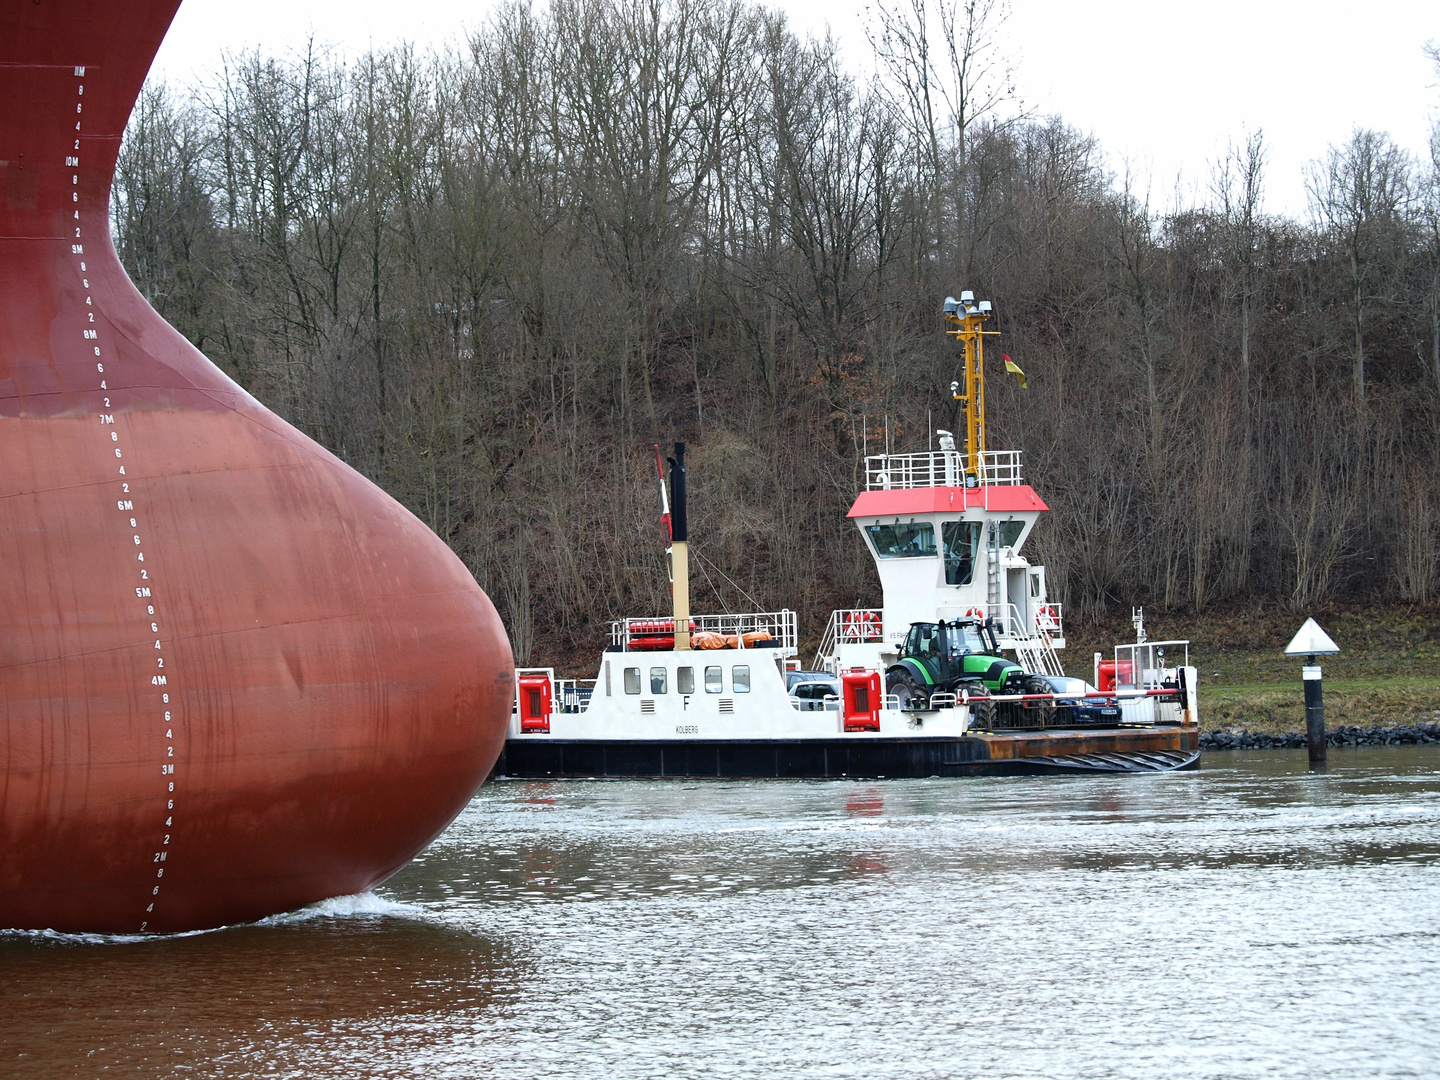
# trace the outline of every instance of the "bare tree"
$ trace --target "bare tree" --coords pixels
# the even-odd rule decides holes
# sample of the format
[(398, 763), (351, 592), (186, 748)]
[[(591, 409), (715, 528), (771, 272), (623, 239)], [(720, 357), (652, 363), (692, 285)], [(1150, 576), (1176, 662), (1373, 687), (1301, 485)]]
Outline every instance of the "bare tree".
[(1353, 337), (1353, 384), (1356, 401), (1363, 404), (1366, 392), (1366, 316), (1369, 306), (1377, 300), (1385, 273), (1393, 264), (1391, 260), (1409, 198), (1409, 157), (1386, 134), (1358, 129), (1344, 147), (1332, 147), (1323, 161), (1311, 166), (1307, 180), (1312, 207), (1336, 242), (1348, 266)]

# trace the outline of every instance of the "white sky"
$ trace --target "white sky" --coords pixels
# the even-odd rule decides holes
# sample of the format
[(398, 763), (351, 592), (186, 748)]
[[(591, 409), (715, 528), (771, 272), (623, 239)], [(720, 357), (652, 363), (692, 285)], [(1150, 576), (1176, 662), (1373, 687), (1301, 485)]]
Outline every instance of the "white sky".
[[(1416, 155), (1425, 150), (1431, 123), (1440, 117), (1440, 78), (1421, 50), (1428, 39), (1440, 40), (1440, 3), (1417, 0), (1372, 0), (1358, 8), (1328, 0), (1286, 4), (1268, 0), (1219, 0), (1181, 5), (1160, 0), (1094, 0), (1089, 4), (1054, 0), (1016, 0), (1003, 38), (1025, 104), (1096, 135), (1117, 174), (1128, 166), (1158, 208), (1205, 199), (1211, 164), (1248, 130), (1262, 129), (1269, 148), (1265, 206), (1271, 213), (1304, 213), (1303, 166), (1359, 126), (1384, 130)], [(351, 54), (405, 39), (436, 45), (485, 20), (493, 0), (185, 0), (156, 61), (157, 70), (176, 82), (189, 82), (216, 69), (222, 48), (282, 50), (302, 44), (308, 34)], [(828, 24), (856, 69), (869, 66), (865, 0), (772, 0), (800, 31), (821, 34)]]

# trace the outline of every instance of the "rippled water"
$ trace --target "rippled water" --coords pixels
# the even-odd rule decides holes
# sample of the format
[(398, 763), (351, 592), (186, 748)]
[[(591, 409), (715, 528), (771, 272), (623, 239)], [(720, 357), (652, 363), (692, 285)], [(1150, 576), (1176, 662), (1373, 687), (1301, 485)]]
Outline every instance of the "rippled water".
[(1440, 1076), (1440, 746), (1333, 751), (1328, 772), (1309, 774), (1303, 752), (1207, 754), (1199, 771), (1158, 776), (957, 779), (879, 782), (502, 782), (488, 787), (423, 858), (376, 892), (252, 926), (157, 941), (96, 941), (40, 935), (0, 935), (0, 1076), (387, 1077), (1023, 1077)]

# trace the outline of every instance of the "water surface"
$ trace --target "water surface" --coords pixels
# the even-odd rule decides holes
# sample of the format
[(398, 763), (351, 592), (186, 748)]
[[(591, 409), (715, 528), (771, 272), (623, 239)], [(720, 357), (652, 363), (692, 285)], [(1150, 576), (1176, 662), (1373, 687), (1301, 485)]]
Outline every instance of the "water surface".
[(884, 782), (696, 781), (501, 782), (488, 786), (422, 859), (371, 895), (224, 932), (143, 941), (0, 935), (0, 1076), (383, 1077), (1242, 1077), (1440, 1076), (1440, 930), (1440, 746), (1334, 750), (1328, 772), (1309, 773), (1303, 751), (1210, 753), (1199, 771), (1156, 776), (944, 779)]

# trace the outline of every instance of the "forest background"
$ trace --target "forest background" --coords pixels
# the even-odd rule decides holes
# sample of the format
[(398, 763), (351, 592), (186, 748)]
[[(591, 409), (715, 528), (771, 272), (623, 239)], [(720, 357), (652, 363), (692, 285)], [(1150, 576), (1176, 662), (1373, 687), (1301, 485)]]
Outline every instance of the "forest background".
[(1264, 214), (1265, 146), (1262, 134), (1239, 132), (1200, 205), (1158, 205), (1065, 120), (1014, 108), (996, 0), (879, 6), (871, 33), (878, 75), (862, 83), (846, 71), (832, 42), (798, 39), (780, 15), (740, 0), (554, 0), (543, 10), (507, 5), (461, 49), (427, 54), (405, 46), (344, 60), (315, 47), (297, 55), (236, 54), (200, 88), (147, 84), (126, 135), (114, 184), (113, 229), (125, 268), (154, 307), (247, 390), (397, 497), (449, 543), (496, 602), (520, 663), (544, 662), (587, 675), (609, 619), (669, 610), (652, 444), (689, 443), (692, 600), (697, 611), (798, 609), (804, 645), (815, 645), (831, 608), (877, 604), (879, 583), (859, 535), (843, 516), (862, 482), (865, 453), (926, 450), (932, 427), (964, 430), (949, 388), (961, 361), (939, 315), (943, 298), (967, 288), (994, 302), (1002, 347), (1029, 375), (1027, 391), (992, 366), (988, 408), (991, 447), (1023, 449), (1025, 478), (1052, 507), (1031, 542), (1072, 628), (1110, 624), (1133, 603), (1188, 614), (1386, 604), (1429, 610), (1440, 590), (1440, 124), (1421, 160), (1378, 131), (1343, 132), (1309, 171), (1310, 213), (1295, 219)]

